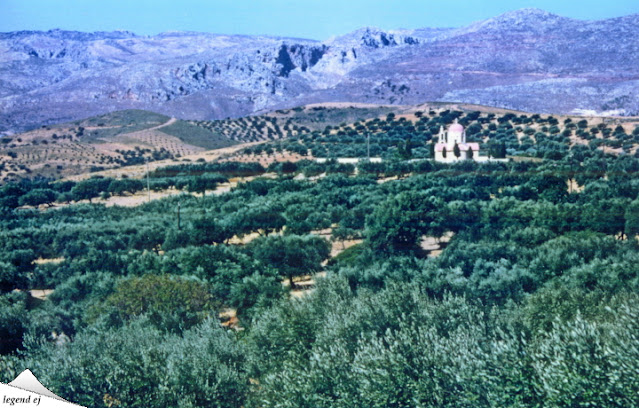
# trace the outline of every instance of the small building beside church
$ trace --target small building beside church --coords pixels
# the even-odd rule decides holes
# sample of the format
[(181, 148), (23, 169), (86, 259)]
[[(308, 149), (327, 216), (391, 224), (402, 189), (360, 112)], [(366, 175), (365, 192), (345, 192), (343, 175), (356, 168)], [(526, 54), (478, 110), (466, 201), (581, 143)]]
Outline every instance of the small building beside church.
[(453, 162), (465, 160), (473, 160), (478, 161), (479, 157), (479, 144), (474, 142), (466, 143), (466, 136), (464, 127), (456, 121), (449, 127), (447, 131), (441, 126), (438, 136), (438, 143), (434, 146), (435, 160), (439, 162)]

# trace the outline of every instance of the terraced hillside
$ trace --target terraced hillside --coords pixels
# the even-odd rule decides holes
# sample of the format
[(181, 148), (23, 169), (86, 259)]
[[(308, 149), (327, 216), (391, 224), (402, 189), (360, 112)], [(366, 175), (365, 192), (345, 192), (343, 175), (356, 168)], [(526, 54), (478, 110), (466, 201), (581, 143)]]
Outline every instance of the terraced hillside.
[[(345, 121), (337, 124), (326, 122), (322, 126), (307, 120), (308, 127), (295, 126), (287, 138), (249, 147), (240, 151), (232, 158), (244, 161), (258, 160), (264, 164), (270, 163), (264, 157), (270, 157), (272, 161), (280, 161), (284, 158), (295, 157), (299, 159), (307, 158), (354, 157), (381, 157), (388, 160), (430, 158), (440, 127), (445, 127), (457, 120), (465, 126), (468, 140), (480, 143), (483, 155), (543, 158), (563, 157), (576, 145), (617, 154), (636, 154), (639, 147), (639, 117), (618, 118), (604, 117), (560, 116), (531, 114), (509, 110), (489, 108), (475, 105), (432, 103), (409, 107), (404, 107), (373, 118)], [(315, 110), (307, 107), (302, 112)]]
[(318, 157), (382, 157), (387, 160), (429, 158), (440, 127), (449, 125), (456, 119), (466, 127), (468, 140), (480, 143), (483, 155), (541, 158), (563, 157), (576, 145), (617, 154), (636, 154), (639, 144), (639, 117), (620, 118), (541, 115), (475, 105), (436, 102), (412, 106), (385, 106), (343, 103), (317, 104), (266, 113), (261, 115), (214, 121), (182, 121), (151, 112), (130, 110), (118, 112), (60, 125), (43, 127), (33, 131), (0, 139), (0, 180), (40, 176), (55, 178), (107, 169), (112, 169), (164, 159), (189, 160), (183, 157), (242, 143), (251, 143), (248, 147), (220, 155), (198, 156), (198, 160), (235, 160), (245, 162), (257, 161), (266, 166), (274, 162), (293, 161)]
[(252, 142), (274, 140), (305, 134), (314, 131), (323, 129), (327, 126), (334, 126), (341, 123), (352, 123), (358, 120), (376, 118), (386, 114), (403, 112), (411, 108), (404, 106), (391, 106), (350, 103), (328, 103), (324, 104), (315, 104), (289, 109), (284, 109), (253, 116), (248, 116), (243, 118), (209, 121), (190, 121), (189, 123), (205, 129), (222, 137), (241, 142)]
[(277, 111), (249, 117), (212, 121), (183, 121), (152, 112), (137, 110), (125, 110), (58, 125), (44, 126), (33, 131), (0, 138), (0, 179), (5, 181), (36, 176), (58, 178), (76, 174), (141, 164), (148, 160), (177, 159), (204, 151), (218, 149), (241, 143), (260, 142), (298, 136), (341, 123), (351, 123), (361, 118), (375, 118), (393, 112), (402, 112), (410, 107), (385, 106), (358, 104), (324, 104)]
[(6, 180), (38, 176), (55, 178), (97, 170), (115, 168), (163, 159), (173, 159), (207, 150), (226, 147), (236, 144), (236, 142), (185, 122), (152, 112), (135, 110), (121, 111), (73, 122), (43, 127), (32, 131), (0, 139), (0, 180)]

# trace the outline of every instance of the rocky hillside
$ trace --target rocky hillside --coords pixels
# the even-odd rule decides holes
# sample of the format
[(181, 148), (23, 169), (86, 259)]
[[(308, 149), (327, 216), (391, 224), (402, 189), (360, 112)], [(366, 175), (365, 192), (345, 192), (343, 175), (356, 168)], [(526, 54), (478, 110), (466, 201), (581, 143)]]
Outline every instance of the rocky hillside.
[(147, 109), (183, 119), (207, 120), (241, 116), (313, 103), (342, 101), (384, 104), (414, 104), (426, 101), (453, 101), (482, 104), (534, 112), (632, 115), (639, 113), (639, 15), (596, 21), (573, 20), (533, 9), (512, 12), (462, 28), (389, 31), (367, 28), (322, 42), (290, 38), (235, 36), (182, 32), (165, 33), (154, 37), (138, 36), (130, 32), (84, 33), (60, 31), (3, 33), (0, 38), (0, 131), (18, 131), (44, 124), (63, 122), (122, 109)]

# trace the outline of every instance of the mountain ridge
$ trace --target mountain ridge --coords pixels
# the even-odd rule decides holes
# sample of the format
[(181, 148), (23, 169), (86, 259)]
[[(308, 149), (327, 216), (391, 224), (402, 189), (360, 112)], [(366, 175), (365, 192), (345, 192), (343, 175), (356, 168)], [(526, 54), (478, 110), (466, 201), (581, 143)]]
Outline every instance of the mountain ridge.
[[(414, 104), (429, 101), (452, 101), (547, 113), (573, 113), (579, 111), (630, 115), (639, 113), (639, 96), (635, 82), (639, 77), (639, 14), (596, 21), (575, 20), (536, 9), (520, 9), (459, 28), (429, 28), (390, 30), (367, 27), (322, 41), (270, 36), (248, 36), (190, 32), (169, 32), (151, 36), (141, 36), (125, 31), (87, 33), (59, 30), (0, 33), (0, 131), (20, 131), (46, 124), (67, 121), (123, 109), (146, 109), (185, 119), (211, 120), (322, 102), (354, 102), (384, 104)], [(553, 102), (543, 98), (545, 93), (555, 95)]]

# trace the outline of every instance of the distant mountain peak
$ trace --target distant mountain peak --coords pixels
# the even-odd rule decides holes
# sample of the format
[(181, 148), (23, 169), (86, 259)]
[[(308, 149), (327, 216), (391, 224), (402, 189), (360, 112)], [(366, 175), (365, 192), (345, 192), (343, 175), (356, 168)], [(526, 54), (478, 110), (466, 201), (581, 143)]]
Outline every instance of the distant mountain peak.
[(538, 8), (523, 8), (521, 9), (513, 10), (502, 14), (499, 16), (495, 17), (495, 19), (506, 18), (559, 18), (561, 17), (557, 15)]
[(353, 46), (363, 46), (376, 49), (377, 48), (392, 47), (400, 45), (414, 45), (419, 43), (419, 39), (412, 36), (405, 30), (385, 30), (375, 27), (364, 27), (340, 37), (334, 37), (325, 42), (328, 44), (349, 44)]
[(510, 11), (489, 19), (480, 21), (461, 29), (462, 32), (469, 32), (481, 30), (499, 30), (513, 28), (537, 30), (538, 29), (543, 29), (547, 27), (555, 27), (558, 23), (571, 19), (554, 14), (538, 8), (525, 8)]
[(32, 31), (30, 30), (0, 33), (0, 39), (13, 38), (36, 37), (45, 37), (63, 40), (88, 41), (93, 41), (103, 39), (122, 39), (139, 37), (135, 33), (123, 30), (107, 31), (85, 32), (56, 28), (45, 31)]
[(520, 9), (509, 11), (484, 21), (487, 22), (518, 23), (532, 22), (536, 23), (541, 22), (564, 20), (571, 20), (570, 18), (551, 13), (542, 9), (536, 8), (524, 8)]

